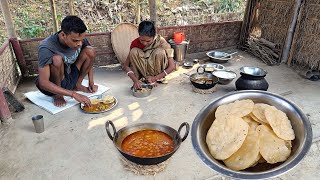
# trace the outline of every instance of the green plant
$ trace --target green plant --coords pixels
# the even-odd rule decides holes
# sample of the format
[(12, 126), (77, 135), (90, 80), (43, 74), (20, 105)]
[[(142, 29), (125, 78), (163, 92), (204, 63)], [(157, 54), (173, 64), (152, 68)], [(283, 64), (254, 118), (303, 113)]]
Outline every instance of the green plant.
[(216, 12), (220, 13), (231, 12), (236, 12), (240, 10), (241, 9), (242, 1), (244, 0), (220, 0), (219, 4), (218, 2), (218, 8), (217, 6)]
[(40, 21), (38, 21), (35, 19), (30, 18), (28, 15), (29, 14), (25, 12), (19, 17), (23, 17), (21, 18), (15, 18), (15, 22), (17, 29), (19, 35), (21, 39), (30, 38), (41, 37), (44, 33), (46, 30), (45, 26), (44, 28)]

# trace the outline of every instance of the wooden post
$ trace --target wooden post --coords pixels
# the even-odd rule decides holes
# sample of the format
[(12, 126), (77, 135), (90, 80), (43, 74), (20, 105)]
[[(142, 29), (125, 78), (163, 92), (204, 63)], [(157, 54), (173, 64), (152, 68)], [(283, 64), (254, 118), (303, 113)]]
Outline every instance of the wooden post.
[(254, 10), (257, 3), (257, 0), (248, 0), (246, 6), (246, 8), (244, 18), (243, 20), (241, 29), (239, 43), (240, 41), (238, 48), (242, 49), (244, 48), (248, 38), (249, 38), (251, 26), (252, 20), (252, 18), (251, 18), (254, 14)]
[(140, 0), (136, 0), (136, 24), (139, 24), (140, 22), (141, 13), (140, 8)]
[(21, 47), (19, 42), (16, 36), (14, 25), (9, 7), (7, 0), (1, 0), (0, 2), (3, 15), (4, 18), (7, 31), (8, 37), (13, 47), (13, 50), (18, 62), (22, 75), (24, 76), (28, 75), (26, 73), (26, 64)]
[(296, 0), (295, 9), (294, 7), (294, 12), (291, 24), (288, 30), (286, 41), (283, 49), (281, 58), (281, 62), (287, 63), (289, 58), (290, 51), (292, 44), (293, 38), (295, 33), (296, 23), (297, 25), (297, 20), (299, 16), (300, 8), (301, 8), (302, 0)]
[(14, 27), (14, 23), (13, 23), (11, 14), (7, 0), (1, 0), (0, 3), (1, 3), (2, 13), (4, 17), (5, 22), (8, 35), (9, 38), (16, 38), (16, 35)]
[(69, 0), (69, 15), (75, 15), (74, 8), (74, 0)]
[(55, 0), (50, 0), (51, 9), (52, 13), (53, 23), (54, 26), (53, 27), (54, 32), (57, 32), (58, 30), (57, 15), (56, 11)]
[(291, 64), (294, 54), (296, 48), (295, 48), (299, 34), (299, 30), (301, 21), (304, 8), (305, 2), (306, 1), (303, 1), (301, 6), (300, 9), (297, 21), (296, 28), (295, 26), (295, 31), (292, 42), (288, 58), (287, 63), (288, 66), (291, 66)]
[(149, 4), (150, 18), (150, 20), (154, 22), (155, 26), (157, 27), (158, 22), (157, 21), (157, 11), (156, 4), (156, 0), (148, 0)]
[(7, 102), (3, 93), (2, 88), (0, 88), (0, 118), (3, 122), (7, 122), (7, 120), (11, 118), (11, 114), (9, 109), (8, 106)]

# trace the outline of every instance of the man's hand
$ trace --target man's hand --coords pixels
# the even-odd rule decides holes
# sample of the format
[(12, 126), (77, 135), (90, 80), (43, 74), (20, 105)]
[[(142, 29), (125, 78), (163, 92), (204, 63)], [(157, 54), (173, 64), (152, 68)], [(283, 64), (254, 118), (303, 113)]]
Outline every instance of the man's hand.
[(79, 102), (84, 104), (85, 106), (90, 107), (91, 107), (91, 103), (90, 99), (86, 96), (80, 94), (74, 91), (73, 92), (72, 97)]
[(97, 91), (98, 90), (98, 86), (94, 84), (91, 84), (90, 82), (88, 89), (91, 93), (93, 93)]

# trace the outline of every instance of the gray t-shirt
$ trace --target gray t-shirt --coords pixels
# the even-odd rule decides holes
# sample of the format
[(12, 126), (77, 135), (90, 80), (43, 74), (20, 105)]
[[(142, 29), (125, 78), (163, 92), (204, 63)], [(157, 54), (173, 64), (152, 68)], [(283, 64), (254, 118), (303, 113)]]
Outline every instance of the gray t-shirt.
[[(41, 68), (45, 66), (45, 65), (52, 64), (52, 59), (54, 55), (59, 55), (63, 57), (64, 62), (68, 67), (76, 61), (82, 49), (87, 46), (91, 46), (87, 39), (85, 39), (84, 38), (82, 47), (81, 47), (76, 50), (75, 50), (64, 45), (59, 42), (58, 34), (62, 31), (60, 31), (48, 37), (42, 41), (41, 42), (39, 46), (38, 53), (38, 64)], [(67, 69), (70, 70), (70, 68)]]

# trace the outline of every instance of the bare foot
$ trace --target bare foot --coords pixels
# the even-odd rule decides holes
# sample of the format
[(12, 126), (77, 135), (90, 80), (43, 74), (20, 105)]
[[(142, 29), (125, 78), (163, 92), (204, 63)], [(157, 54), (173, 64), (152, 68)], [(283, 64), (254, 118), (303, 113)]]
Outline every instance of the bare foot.
[(60, 95), (56, 95), (52, 98), (54, 98), (54, 105), (58, 107), (62, 107), (66, 105), (66, 102), (64, 98), (62, 98), (64, 97)]
[(91, 93), (88, 87), (86, 87), (80, 84), (81, 85), (76, 85), (75, 89), (73, 90), (80, 91), (87, 93)]

